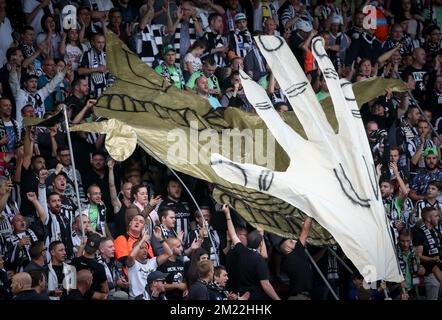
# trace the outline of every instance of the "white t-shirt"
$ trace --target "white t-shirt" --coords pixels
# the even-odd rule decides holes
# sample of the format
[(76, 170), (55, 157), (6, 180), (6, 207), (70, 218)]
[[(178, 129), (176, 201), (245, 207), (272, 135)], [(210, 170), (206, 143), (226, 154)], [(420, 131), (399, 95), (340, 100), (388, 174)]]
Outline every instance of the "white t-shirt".
[(129, 295), (133, 298), (138, 296), (144, 293), (147, 282), (147, 278), (150, 273), (154, 271), (158, 268), (157, 259), (155, 256), (154, 258), (148, 259), (146, 264), (142, 264), (136, 260), (133, 266), (127, 268), (128, 277), (130, 285), (130, 290)]
[(6, 53), (8, 49), (11, 45), (13, 41), (12, 34), (13, 30), (10, 21), (7, 17), (5, 17), (4, 22), (0, 24), (0, 40), (1, 38), (0, 45), (0, 66), (3, 66), (7, 61), (6, 57)]
[(187, 67), (187, 63), (189, 63), (189, 61), (192, 65), (192, 72), (195, 72), (201, 69), (202, 65), (201, 59), (198, 57), (193, 56), (189, 51), (185, 56), (184, 59), (184, 70), (190, 72)]
[[(60, 57), (59, 48), (59, 47), (61, 40), (60, 34), (56, 33), (54, 33), (52, 34), (51, 45), (51, 50), (50, 54), (53, 59), (56, 59)], [(46, 39), (47, 35), (46, 33), (39, 33), (36, 38), (36, 42), (38, 46), (39, 45)]]
[(64, 60), (66, 64), (70, 59), (72, 63), (72, 70), (77, 72), (81, 57), (83, 53), (84, 52), (88, 50), (87, 47), (82, 45), (82, 48), (78, 47), (79, 46), (74, 46), (70, 44), (66, 44), (66, 52), (64, 56)]
[[(43, 31), (42, 27), (41, 26), (41, 19), (44, 15), (44, 9), (40, 9), (37, 13), (32, 20), (30, 24), (34, 29), (35, 34), (37, 34)], [(41, 3), (35, 0), (22, 0), (22, 4), (23, 12), (28, 14), (33, 12), (32, 11)], [(53, 7), (51, 2), (48, 6), (52, 14), (54, 13)]]

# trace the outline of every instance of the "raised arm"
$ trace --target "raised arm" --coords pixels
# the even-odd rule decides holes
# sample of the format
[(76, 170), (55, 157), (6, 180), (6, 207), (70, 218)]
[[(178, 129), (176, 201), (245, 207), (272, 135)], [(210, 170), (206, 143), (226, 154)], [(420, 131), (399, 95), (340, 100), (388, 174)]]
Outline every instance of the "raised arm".
[(229, 206), (226, 204), (224, 204), (222, 208), (222, 210), (224, 213), (226, 217), (227, 227), (229, 236), (231, 240), (232, 245), (236, 245), (237, 243), (241, 242), (239, 238), (236, 233), (233, 223), (231, 219), (230, 210)]
[(143, 243), (147, 243), (147, 233), (143, 233), (142, 239), (135, 245), (127, 258), (126, 265), (128, 268), (132, 267), (135, 263), (136, 257), (137, 256), (141, 246)]
[(159, 256), (157, 258), (157, 264), (160, 265), (166, 262), (169, 258), (169, 257), (173, 255), (173, 253), (171, 249), (167, 243), (163, 238), (162, 236), (161, 229), (158, 227), (157, 226), (154, 230), (153, 235), (156, 239), (158, 241), (162, 244), (164, 252)]
[(299, 237), (299, 241), (301, 242), (304, 247), (308, 236), (309, 231), (312, 223), (312, 218), (308, 217), (305, 218), (304, 223)]
[(32, 153), (33, 148), (32, 145), (33, 143), (31, 135), (31, 127), (26, 127), (25, 130), (24, 145), (23, 163), (23, 167), (26, 169), (28, 169), (31, 163)]
[(142, 17), (140, 19), (139, 27), (140, 31), (142, 30), (148, 25), (150, 26), (152, 21), (154, 17), (154, 11), (153, 4), (151, 4), (151, 0), (147, 5), (147, 9), (144, 13)]
[(119, 212), (122, 206), (122, 204), (118, 197), (115, 184), (114, 170), (113, 170), (115, 162), (113, 159), (109, 159), (107, 163), (109, 170), (109, 189), (111, 200), (111, 201), (114, 211), (115, 214)]
[(89, 99), (86, 103), (86, 104), (81, 110), (74, 118), (72, 122), (74, 124), (78, 124), (82, 122), (85, 116), (87, 111), (93, 107), (95, 105), (96, 101), (95, 99)]

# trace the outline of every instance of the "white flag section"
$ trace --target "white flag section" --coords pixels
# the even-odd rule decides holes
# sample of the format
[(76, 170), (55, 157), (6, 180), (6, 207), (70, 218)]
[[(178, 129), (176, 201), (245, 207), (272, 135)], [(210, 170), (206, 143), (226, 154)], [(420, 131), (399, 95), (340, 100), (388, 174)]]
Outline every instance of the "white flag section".
[(271, 36), (261, 36), (255, 38), (258, 45), (280, 86), (288, 96), (290, 102), (307, 135), (308, 141), (302, 137), (288, 126), (274, 109), (264, 89), (250, 79), (245, 73), (241, 71), (242, 83), (247, 97), (274, 136), (290, 158), (290, 164), (286, 172), (275, 172), (263, 167), (251, 164), (234, 163), (218, 154), (213, 154), (211, 158), (213, 168), (219, 176), (231, 182), (275, 196), (295, 206), (313, 218), (332, 234), (345, 253), (368, 282), (379, 280), (398, 282), (403, 280), (396, 256), (394, 244), (382, 201), (373, 160), (361, 118), (352, 89), (351, 83), (344, 79), (340, 79), (325, 51), (322, 38), (317, 37), (312, 42), (312, 52), (326, 80), (333, 103), (340, 131), (336, 134), (328, 122), (324, 113), (305, 74), (283, 38)]

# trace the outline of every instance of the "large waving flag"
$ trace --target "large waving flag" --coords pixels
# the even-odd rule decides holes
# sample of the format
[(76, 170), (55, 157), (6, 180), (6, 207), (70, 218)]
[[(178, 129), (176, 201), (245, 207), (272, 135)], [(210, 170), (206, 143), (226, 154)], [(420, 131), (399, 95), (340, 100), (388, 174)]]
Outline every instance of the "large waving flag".
[[(112, 119), (113, 123), (106, 122), (82, 124), (72, 129), (107, 133), (106, 146), (113, 157), (118, 160), (124, 160), (134, 147), (135, 142), (132, 138), (125, 144), (119, 137), (119, 132), (125, 132), (125, 136), (136, 137), (140, 145), (150, 154), (160, 158), (174, 169), (180, 172), (211, 182), (215, 184), (214, 197), (221, 202), (230, 203), (250, 224), (262, 226), (266, 230), (286, 237), (297, 238), (305, 217), (303, 212), (281, 197), (245, 186), (230, 182), (220, 177), (210, 165), (210, 156), (214, 153), (225, 155), (229, 149), (233, 151), (236, 142), (232, 139), (223, 144), (223, 132), (234, 129), (243, 134), (241, 145), (245, 146), (245, 140), (261, 146), (263, 150), (270, 150), (274, 142), (274, 162), (270, 163), (266, 154), (262, 155), (261, 159), (251, 156), (250, 151), (243, 147), (237, 156), (227, 157), (239, 163), (250, 162), (257, 165), (263, 165), (273, 171), (285, 171), (291, 165), (289, 156), (279, 143), (274, 141), (274, 134), (259, 115), (244, 112), (235, 108), (213, 110), (207, 101), (192, 93), (180, 90), (171, 85), (145, 64), (120, 41), (112, 32), (106, 34), (107, 40), (107, 64), (116, 78), (116, 82), (99, 97), (95, 110), (97, 115)], [(359, 106), (384, 93), (387, 88), (397, 91), (406, 91), (401, 81), (374, 78), (354, 85), (353, 89)], [(335, 242), (330, 233), (314, 222), (308, 241), (316, 246)], [(307, 138), (305, 128), (294, 113), (285, 113), (282, 117), (287, 125), (302, 137)], [(330, 99), (323, 101), (322, 108), (329, 124), (337, 132), (338, 126), (332, 102)], [(257, 130), (263, 134), (260, 136), (255, 134)]]

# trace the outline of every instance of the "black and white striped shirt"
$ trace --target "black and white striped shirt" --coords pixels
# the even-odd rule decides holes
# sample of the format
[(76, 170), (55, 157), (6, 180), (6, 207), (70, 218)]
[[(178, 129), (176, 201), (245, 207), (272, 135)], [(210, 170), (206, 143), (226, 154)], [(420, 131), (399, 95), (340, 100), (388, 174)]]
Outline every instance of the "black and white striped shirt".
[(436, 199), (434, 203), (433, 204), (428, 201), (427, 199), (422, 199), (424, 200), (419, 200), (417, 201), (415, 206), (416, 210), (416, 218), (422, 218), (422, 213), (423, 209), (428, 207), (437, 209), (440, 213), (442, 210), (442, 204)]
[(162, 51), (163, 43), (163, 36), (165, 36), (165, 26), (158, 24), (151, 25), (146, 25), (144, 29), (138, 31), (137, 35), (136, 46), (136, 50), (141, 60), (151, 67), (152, 67), (153, 63), (159, 56)]

